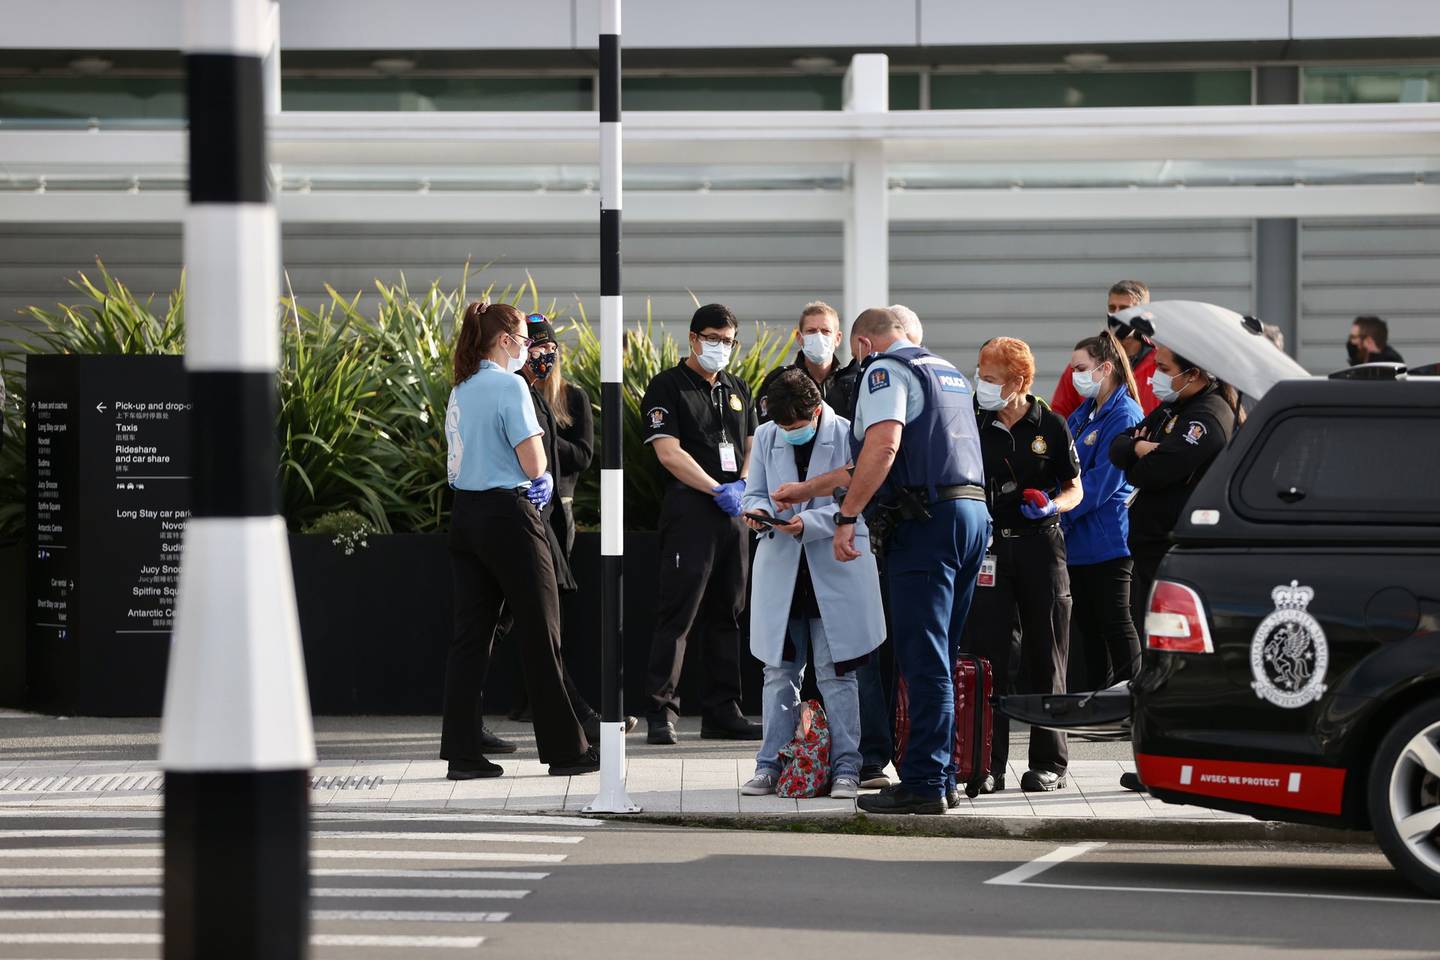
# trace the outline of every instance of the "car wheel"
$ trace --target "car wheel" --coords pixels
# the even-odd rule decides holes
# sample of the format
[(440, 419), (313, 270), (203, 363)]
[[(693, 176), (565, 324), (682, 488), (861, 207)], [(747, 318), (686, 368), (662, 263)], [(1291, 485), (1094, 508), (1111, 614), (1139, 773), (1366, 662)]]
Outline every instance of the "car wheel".
[(1406, 713), (1383, 738), (1372, 763), (1368, 789), (1369, 810), (1376, 837), (1389, 862), (1409, 881), (1431, 896), (1440, 897), (1440, 702), (1425, 704)]

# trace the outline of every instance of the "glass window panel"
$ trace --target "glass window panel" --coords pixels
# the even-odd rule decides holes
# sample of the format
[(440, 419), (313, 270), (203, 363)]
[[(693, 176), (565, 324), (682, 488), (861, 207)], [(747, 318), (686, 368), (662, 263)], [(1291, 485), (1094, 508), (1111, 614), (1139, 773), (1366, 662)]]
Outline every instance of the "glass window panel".
[(1000, 73), (952, 74), (937, 73), (931, 77), (931, 108), (937, 109), (1032, 108), (1147, 106), (1185, 106), (1250, 104), (1252, 97), (1250, 70), (1188, 72), (1121, 72), (1017, 74)]
[(282, 100), (285, 111), (576, 111), (593, 109), (592, 79), (588, 76), (510, 78), (488, 77), (400, 77), (378, 78), (296, 77), (283, 79)]
[(906, 73), (891, 73), (889, 79), (889, 106), (891, 110), (915, 110), (920, 108), (920, 74)]
[(1302, 100), (1306, 103), (1328, 104), (1426, 102), (1440, 101), (1440, 66), (1422, 66), (1345, 68), (1305, 68), (1302, 72)]
[(838, 75), (797, 76), (689, 76), (626, 77), (623, 82), (622, 106), (627, 110), (836, 110), (842, 107), (843, 78)]
[(184, 84), (181, 77), (170, 78), (28, 77), (0, 78), (0, 119), (133, 119), (154, 120), (179, 119), (184, 117)]

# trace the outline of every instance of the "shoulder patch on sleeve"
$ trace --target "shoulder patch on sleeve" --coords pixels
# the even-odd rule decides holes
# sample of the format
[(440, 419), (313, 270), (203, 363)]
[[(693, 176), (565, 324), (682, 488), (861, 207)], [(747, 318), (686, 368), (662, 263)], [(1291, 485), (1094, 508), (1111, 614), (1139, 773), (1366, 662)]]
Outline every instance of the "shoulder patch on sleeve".
[(876, 367), (869, 372), (867, 381), (868, 385), (868, 392), (874, 393), (891, 385), (891, 381), (889, 371), (880, 367)]
[(1185, 442), (1192, 445), (1198, 445), (1203, 438), (1207, 435), (1207, 428), (1202, 422), (1192, 420), (1187, 425), (1184, 435)]
[(669, 414), (668, 410), (664, 407), (656, 406), (646, 412), (646, 420), (651, 430), (659, 430), (664, 428), (668, 420)]

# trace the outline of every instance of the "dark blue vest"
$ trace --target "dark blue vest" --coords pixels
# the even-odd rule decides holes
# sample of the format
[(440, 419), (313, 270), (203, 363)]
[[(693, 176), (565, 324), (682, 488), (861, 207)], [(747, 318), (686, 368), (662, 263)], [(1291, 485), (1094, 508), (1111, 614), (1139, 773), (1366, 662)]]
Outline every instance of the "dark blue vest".
[[(867, 389), (866, 370), (877, 360), (884, 358), (904, 362), (915, 374), (922, 387), (924, 403), (920, 414), (903, 428), (899, 452), (881, 492), (882, 499), (896, 487), (925, 488), (934, 499), (937, 486), (984, 485), (984, 470), (972, 387), (953, 365), (921, 347), (909, 346), (894, 351), (872, 355), (864, 361), (856, 391)], [(862, 441), (855, 441), (854, 454), (857, 462)]]

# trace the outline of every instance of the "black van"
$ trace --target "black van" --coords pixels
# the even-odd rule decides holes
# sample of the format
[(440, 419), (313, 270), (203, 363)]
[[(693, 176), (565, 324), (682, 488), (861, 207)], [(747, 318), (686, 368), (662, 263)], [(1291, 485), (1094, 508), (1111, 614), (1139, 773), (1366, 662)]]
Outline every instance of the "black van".
[(1156, 582), (1143, 632), (1143, 668), (1132, 683), (1096, 693), (1002, 698), (1001, 708), (1016, 719), (1090, 736), (1132, 739), (1138, 773), (1153, 795), (1165, 801), (1223, 809), (1268, 819), (1372, 830), (1395, 868), (1430, 895), (1440, 896), (1440, 378), (1410, 376), (1398, 370), (1344, 372), (1338, 378), (1282, 381), (1270, 390), (1192, 494)]

